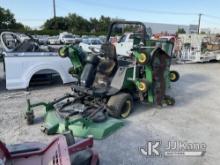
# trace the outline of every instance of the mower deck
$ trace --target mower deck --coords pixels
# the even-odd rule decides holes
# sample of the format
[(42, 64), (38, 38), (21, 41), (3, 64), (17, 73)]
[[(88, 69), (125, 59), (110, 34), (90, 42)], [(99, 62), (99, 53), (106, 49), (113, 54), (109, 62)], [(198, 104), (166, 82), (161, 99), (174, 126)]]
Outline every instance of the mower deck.
[(87, 137), (91, 135), (92, 135), (94, 139), (102, 139), (110, 135), (118, 129), (123, 126), (123, 121), (121, 120), (116, 119), (108, 117), (106, 121), (98, 123), (87, 121), (86, 120), (82, 118), (78, 118), (78, 116), (74, 116), (67, 119), (62, 118), (58, 115), (56, 111), (50, 111), (46, 114), (45, 119), (45, 123), (44, 123), (42, 131), (49, 135), (60, 133), (63, 133), (69, 130), (73, 132), (74, 136), (79, 137)]
[(89, 137), (87, 136), (91, 135), (95, 138), (93, 139), (102, 139), (108, 136), (114, 132), (118, 129), (123, 126), (123, 122), (120, 120), (112, 118), (110, 118), (106, 121), (101, 123), (92, 123), (87, 127), (83, 126), (82, 122), (80, 122), (80, 121), (74, 124), (70, 124), (68, 128), (72, 131), (75, 136), (80, 137)]

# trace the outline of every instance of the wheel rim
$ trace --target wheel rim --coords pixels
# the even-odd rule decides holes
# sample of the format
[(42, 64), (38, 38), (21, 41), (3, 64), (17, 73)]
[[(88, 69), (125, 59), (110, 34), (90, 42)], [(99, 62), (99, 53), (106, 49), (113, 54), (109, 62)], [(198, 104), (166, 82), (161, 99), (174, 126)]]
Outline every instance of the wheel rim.
[(171, 73), (170, 76), (170, 80), (174, 81), (175, 79), (176, 81), (176, 74), (175, 73)]
[(125, 118), (130, 114), (131, 108), (132, 105), (131, 100), (127, 100), (123, 106), (122, 109), (121, 117), (124, 118)]
[(142, 53), (141, 53), (139, 58), (139, 62), (142, 63), (146, 62), (147, 58), (146, 54)]
[(143, 92), (144, 90), (145, 92), (147, 88), (145, 83), (144, 82), (140, 82), (138, 86), (138, 89)]
[(65, 49), (60, 49), (59, 51), (59, 55), (62, 57), (66, 56), (65, 55)]

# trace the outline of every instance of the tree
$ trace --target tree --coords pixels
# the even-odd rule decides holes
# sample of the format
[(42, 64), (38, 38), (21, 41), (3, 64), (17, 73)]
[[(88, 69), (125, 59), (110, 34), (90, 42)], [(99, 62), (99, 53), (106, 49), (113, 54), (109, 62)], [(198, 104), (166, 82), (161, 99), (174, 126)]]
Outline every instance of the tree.
[(74, 13), (75, 14), (69, 14), (67, 18), (69, 23), (69, 28), (68, 28), (71, 32), (75, 33), (82, 32), (89, 32), (90, 30), (90, 22), (86, 19)]
[(54, 18), (46, 20), (46, 21), (43, 26), (44, 29), (47, 30), (68, 30), (69, 26), (69, 23), (67, 18), (63, 17), (58, 17)]
[(110, 17), (106, 17), (102, 15), (99, 20), (99, 23), (98, 24), (100, 29), (98, 30), (101, 32), (105, 32), (106, 34), (108, 30), (108, 26), (109, 26), (111, 22), (111, 18)]
[(184, 28), (178, 28), (177, 32), (175, 33), (180, 34), (185, 34), (186, 32)]
[(95, 18), (90, 18), (89, 23), (90, 21), (90, 28), (92, 32), (98, 32), (99, 30), (99, 21)]
[(0, 29), (15, 29), (17, 30), (24, 29), (24, 25), (20, 23), (17, 23), (14, 17), (14, 14), (10, 12), (10, 10), (2, 8), (1, 6), (0, 8)]

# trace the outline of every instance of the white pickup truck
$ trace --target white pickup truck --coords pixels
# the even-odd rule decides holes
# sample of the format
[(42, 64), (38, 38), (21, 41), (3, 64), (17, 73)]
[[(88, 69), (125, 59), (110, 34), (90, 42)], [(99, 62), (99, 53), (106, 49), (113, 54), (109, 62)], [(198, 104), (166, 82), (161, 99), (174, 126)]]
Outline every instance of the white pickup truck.
[(59, 58), (57, 51), (53, 48), (46, 46), (41, 46), (32, 38), (27, 40), (21, 41), (19, 37), (16, 33), (8, 32), (2, 32), (0, 37), (0, 41), (3, 51), (3, 57), (4, 67), (6, 82), (6, 87), (8, 90), (15, 89), (24, 89), (28, 87), (31, 80), (34, 75), (40, 75), (51, 74), (55, 73), (59, 75), (64, 83), (74, 82), (74, 78), (68, 73), (69, 68), (73, 66), (69, 58)]
[(123, 56), (130, 56), (131, 50), (133, 46), (133, 39), (134, 37), (133, 33), (124, 33), (124, 35), (122, 35), (118, 42), (114, 43), (114, 46), (115, 44), (117, 54)]
[[(124, 35), (122, 35), (118, 42), (114, 43), (115, 47), (116, 47), (116, 51), (118, 55), (128, 57), (130, 56), (132, 51), (130, 50), (133, 48), (134, 40), (134, 36), (139, 37), (140, 37), (141, 34), (137, 33), (124, 33)], [(173, 45), (171, 44), (167, 44), (167, 42), (171, 43), (169, 42), (171, 41), (165, 40), (160, 41), (150, 40), (147, 35), (146, 37), (147, 43), (151, 45), (146, 46), (149, 48), (155, 48), (159, 46), (160, 47), (167, 52), (168, 52), (169, 55), (172, 55)], [(153, 45), (149, 43), (154, 43)]]

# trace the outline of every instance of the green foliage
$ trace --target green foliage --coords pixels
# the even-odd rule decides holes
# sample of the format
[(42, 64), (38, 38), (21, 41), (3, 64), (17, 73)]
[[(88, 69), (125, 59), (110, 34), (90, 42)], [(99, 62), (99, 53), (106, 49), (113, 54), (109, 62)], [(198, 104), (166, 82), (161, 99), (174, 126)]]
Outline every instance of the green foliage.
[(180, 34), (185, 34), (186, 32), (184, 28), (178, 28), (177, 32), (175, 33)]
[(109, 17), (102, 16), (98, 19), (94, 18), (91, 18), (88, 20), (74, 13), (70, 13), (67, 17), (59, 17), (50, 19), (45, 22), (43, 26), (43, 30), (50, 30), (67, 31), (71, 32), (75, 34), (97, 33), (99, 33), (106, 34), (109, 25), (111, 21), (111, 18)]
[(0, 8), (0, 29), (24, 29), (24, 25), (20, 23), (17, 23), (15, 19), (13, 14), (7, 9), (5, 9), (1, 7)]
[[(33, 30), (29, 27), (15, 21), (14, 14), (12, 13), (7, 9), (0, 7), (0, 31), (8, 30), (31, 34), (43, 35), (47, 34), (48, 35), (57, 35), (61, 32), (66, 31), (71, 32), (75, 34), (82, 35), (102, 35), (106, 34), (108, 30), (108, 26), (109, 26), (112, 20), (110, 17), (101, 16), (99, 19), (95, 18), (86, 19), (74, 13), (70, 13), (68, 16), (64, 17), (58, 17), (46, 20), (42, 27), (42, 30)], [(118, 29), (119, 32), (122, 29)]]
[(50, 19), (49, 19), (44, 23), (43, 28), (46, 30), (68, 30), (69, 24), (69, 22), (67, 18), (63, 17), (58, 17)]
[(86, 19), (74, 13), (75, 14), (69, 14), (67, 18), (67, 19), (69, 23), (69, 25), (68, 30), (73, 33), (82, 32), (89, 32), (90, 30), (90, 22)]

